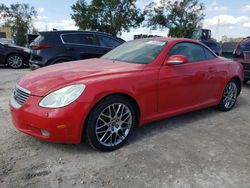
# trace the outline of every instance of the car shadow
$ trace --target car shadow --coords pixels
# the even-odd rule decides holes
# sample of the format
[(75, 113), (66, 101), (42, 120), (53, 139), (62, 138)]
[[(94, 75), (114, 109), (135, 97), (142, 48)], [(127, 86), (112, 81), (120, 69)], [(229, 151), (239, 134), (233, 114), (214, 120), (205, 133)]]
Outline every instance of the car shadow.
[[(216, 107), (209, 107), (211, 108), (207, 108), (191, 112), (176, 116), (168, 118), (154, 122), (144, 125), (140, 127), (137, 127), (131, 136), (128, 144), (132, 144), (141, 140), (150, 137), (152, 137), (163, 132), (165, 132), (180, 128), (185, 126), (189, 126), (187, 124), (195, 122), (204, 119), (209, 119), (219, 113), (226, 113), (228, 112), (223, 112), (216, 109)], [(245, 106), (248, 105), (248, 104), (245, 98), (241, 96), (239, 96), (238, 100), (233, 110), (231, 111), (237, 110), (237, 109)], [(250, 86), (249, 84), (249, 88), (250, 90)]]
[[(152, 123), (146, 124), (140, 127), (137, 127), (134, 132), (129, 141), (129, 144), (133, 144), (133, 143), (145, 138), (150, 137), (152, 137), (158, 134), (180, 128), (184, 126), (187, 126), (188, 123), (191, 123), (195, 121), (198, 121), (205, 118), (212, 117), (219, 112), (213, 107), (210, 108), (204, 109), (191, 112), (176, 116), (157, 121)], [(220, 112), (218, 113), (222, 113), (224, 112)]]
[[(159, 134), (176, 129), (178, 129), (182, 127), (187, 125), (187, 123), (191, 123), (207, 117), (212, 117), (216, 114), (219, 113), (223, 113), (225, 112), (220, 112), (214, 108), (212, 107), (213, 108), (209, 108), (196, 111), (177, 116), (165, 119), (151, 123), (146, 124), (140, 127), (136, 127), (132, 133), (128, 141), (125, 145), (124, 147), (125, 147), (140, 141), (149, 137), (152, 137)], [(68, 153), (73, 153), (77, 154), (82, 153), (100, 153), (100, 151), (94, 149), (88, 145), (84, 142), (80, 144), (76, 145), (70, 144), (57, 144), (48, 142), (40, 141), (41, 146), (42, 145), (46, 145), (49, 147), (53, 147), (56, 149), (62, 150)]]
[[(165, 119), (146, 124), (140, 127), (136, 127), (132, 133), (128, 141), (125, 145), (125, 147), (140, 141), (147, 138), (156, 136), (157, 135), (165, 132), (170, 131), (181, 128), (181, 127), (188, 126), (187, 124), (189, 124), (206, 118), (208, 119), (213, 117), (214, 116), (219, 113), (225, 113), (227, 112), (222, 112), (218, 110), (214, 107), (210, 107), (210, 108), (203, 109), (191, 112)], [(67, 144), (53, 143), (40, 140), (35, 139), (37, 138), (31, 138), (38, 141), (40, 146), (43, 145), (45, 146), (54, 148), (54, 149), (66, 152), (66, 153), (77, 154), (81, 153), (84, 154), (89, 153), (87, 154), (96, 153), (101, 153), (100, 151), (96, 150), (89, 146), (86, 142), (82, 142), (81, 144)], [(244, 99), (243, 97), (239, 97), (239, 98), (238, 102), (233, 110), (238, 110), (236, 109), (245, 106), (243, 105), (248, 105)]]
[(22, 69), (20, 70), (25, 69), (29, 69), (29, 66), (28, 65), (24, 65), (23, 67), (17, 69), (13, 69), (7, 66), (1, 65), (0, 64), (0, 69), (4, 69), (7, 70), (5, 69), (14, 70), (18, 70)]
[(250, 89), (250, 83), (249, 81), (246, 85), (245, 83), (243, 87), (249, 89)]

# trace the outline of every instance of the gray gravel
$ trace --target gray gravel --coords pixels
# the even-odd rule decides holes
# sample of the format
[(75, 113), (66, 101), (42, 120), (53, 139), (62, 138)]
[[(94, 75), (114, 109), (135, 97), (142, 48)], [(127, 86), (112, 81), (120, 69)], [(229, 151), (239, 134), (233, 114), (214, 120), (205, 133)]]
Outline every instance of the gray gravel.
[(8, 104), (10, 95), (17, 79), (30, 71), (27, 69), (13, 70), (1, 68), (0, 74), (0, 188), (25, 187), (25, 188), (74, 187), (139, 187), (164, 187), (175, 188), (216, 187), (221, 188), (240, 187), (245, 188), (250, 186), (250, 84), (244, 87), (235, 109), (226, 113), (220, 112), (213, 108), (198, 111), (150, 124), (135, 130), (128, 144), (119, 150), (109, 153), (103, 153), (96, 151), (85, 145), (69, 145), (44, 142), (16, 131), (11, 122)]

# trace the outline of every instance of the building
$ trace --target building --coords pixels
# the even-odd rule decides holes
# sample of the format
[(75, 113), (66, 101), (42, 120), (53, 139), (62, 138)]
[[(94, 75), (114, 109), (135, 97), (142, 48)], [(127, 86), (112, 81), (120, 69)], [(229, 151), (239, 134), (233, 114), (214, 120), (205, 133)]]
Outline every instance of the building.
[(7, 27), (0, 27), (0, 38), (12, 38), (12, 35), (11, 28)]

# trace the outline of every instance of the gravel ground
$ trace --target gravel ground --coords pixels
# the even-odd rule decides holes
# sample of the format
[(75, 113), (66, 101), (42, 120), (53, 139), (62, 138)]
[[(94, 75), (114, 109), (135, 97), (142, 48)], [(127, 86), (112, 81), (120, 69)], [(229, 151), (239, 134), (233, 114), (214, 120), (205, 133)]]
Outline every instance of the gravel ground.
[(149, 124), (135, 130), (127, 145), (117, 151), (106, 153), (95, 151), (85, 144), (77, 145), (54, 144), (39, 140), (16, 131), (11, 122), (8, 104), (10, 95), (17, 79), (28, 72), (28, 69), (14, 70), (2, 68), (0, 74), (0, 188), (18, 187), (33, 188), (42, 187), (46, 188), (69, 187), (148, 187), (182, 187), (186, 188), (205, 187), (232, 188), (239, 187), (250, 187), (250, 115), (250, 85), (244, 87), (235, 109), (226, 113), (220, 112), (213, 108), (197, 111), (180, 116)]

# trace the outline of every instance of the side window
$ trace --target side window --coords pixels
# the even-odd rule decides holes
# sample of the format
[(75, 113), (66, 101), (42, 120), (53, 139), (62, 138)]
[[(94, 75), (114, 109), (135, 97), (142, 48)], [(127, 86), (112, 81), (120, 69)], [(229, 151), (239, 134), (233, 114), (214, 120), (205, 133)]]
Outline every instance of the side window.
[(180, 42), (182, 43), (178, 43), (169, 51), (168, 55), (183, 55), (187, 57), (190, 63), (191, 62), (206, 60), (207, 58), (205, 54), (204, 47), (201, 46), (190, 42)]
[(119, 46), (120, 44), (119, 42), (109, 37), (103, 36), (98, 36), (100, 45), (101, 46), (105, 47), (112, 48)]
[(74, 37), (74, 34), (63, 34), (62, 37), (64, 43), (73, 43), (74, 39), (73, 41)]
[(204, 47), (205, 56), (206, 54), (206, 59), (212, 59), (216, 57), (212, 52), (205, 48)]
[(62, 38), (65, 43), (77, 44), (86, 45), (98, 45), (96, 37), (92, 34), (65, 34), (61, 36), (63, 37)]
[(244, 51), (250, 51), (250, 39), (247, 39), (241, 43), (241, 47), (243, 50)]

